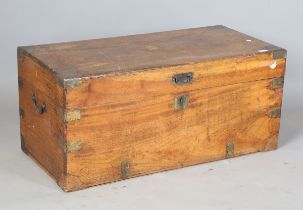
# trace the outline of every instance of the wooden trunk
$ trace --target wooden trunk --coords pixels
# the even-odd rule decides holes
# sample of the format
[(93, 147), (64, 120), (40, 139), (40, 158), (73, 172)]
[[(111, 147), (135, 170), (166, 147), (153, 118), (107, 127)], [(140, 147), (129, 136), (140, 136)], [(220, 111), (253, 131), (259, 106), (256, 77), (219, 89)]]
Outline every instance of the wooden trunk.
[(143, 175), (241, 155), (255, 152), (272, 150), (277, 148), (286, 57), (286, 50), (280, 48), (222, 26), (208, 27), (94, 40), (24, 47), (18, 47), (19, 87), (21, 139), (21, 149), (40, 164), (57, 182), (64, 191), (72, 191), (91, 186)]

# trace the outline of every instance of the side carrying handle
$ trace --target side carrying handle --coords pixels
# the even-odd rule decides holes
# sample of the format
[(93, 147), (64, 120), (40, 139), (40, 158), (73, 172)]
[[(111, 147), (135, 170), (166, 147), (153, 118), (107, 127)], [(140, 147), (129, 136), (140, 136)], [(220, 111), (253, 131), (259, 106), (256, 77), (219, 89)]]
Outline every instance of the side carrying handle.
[(41, 106), (42, 107), (38, 107), (37, 103), (37, 99), (35, 94), (33, 94), (32, 99), (35, 111), (40, 114), (44, 114), (42, 113), (46, 112), (46, 103), (44, 100), (43, 102)]

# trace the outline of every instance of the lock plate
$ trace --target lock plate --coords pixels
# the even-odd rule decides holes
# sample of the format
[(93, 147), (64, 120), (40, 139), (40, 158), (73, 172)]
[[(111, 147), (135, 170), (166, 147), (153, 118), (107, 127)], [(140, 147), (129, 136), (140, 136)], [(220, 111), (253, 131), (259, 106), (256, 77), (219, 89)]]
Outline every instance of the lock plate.
[(188, 105), (188, 96), (186, 95), (178, 95), (180, 96), (176, 96), (174, 100), (174, 109), (176, 110), (180, 110), (185, 109)]
[(186, 83), (191, 83), (193, 79), (193, 74), (192, 72), (188, 72), (186, 73), (176, 74), (172, 76), (172, 80), (173, 84), (177, 85), (188, 84)]

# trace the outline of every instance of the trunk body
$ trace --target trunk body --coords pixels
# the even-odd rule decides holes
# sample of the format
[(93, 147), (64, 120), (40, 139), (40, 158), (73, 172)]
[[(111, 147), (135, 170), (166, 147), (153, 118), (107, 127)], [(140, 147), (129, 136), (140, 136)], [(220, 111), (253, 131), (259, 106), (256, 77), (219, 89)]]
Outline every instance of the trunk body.
[(65, 191), (71, 191), (91, 186), (143, 175), (241, 155), (255, 152), (271, 150), (277, 148), (286, 57), (286, 51), (282, 49), (227, 28), (222, 26), (210, 27), (114, 38), (27, 47), (22, 47), (18, 49), (21, 139), (22, 149), (44, 167)]

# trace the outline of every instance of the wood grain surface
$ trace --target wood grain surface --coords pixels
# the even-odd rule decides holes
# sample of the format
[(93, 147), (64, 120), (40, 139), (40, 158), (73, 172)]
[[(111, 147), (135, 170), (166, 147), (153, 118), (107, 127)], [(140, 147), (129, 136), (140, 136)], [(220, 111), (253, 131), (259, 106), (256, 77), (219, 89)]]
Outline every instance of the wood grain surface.
[[(79, 87), (67, 90), (67, 108), (71, 110), (80, 110), (81, 119), (67, 123), (67, 142), (80, 141), (82, 146), (78, 151), (67, 154), (67, 176), (66, 189), (71, 190), (93, 185), (110, 182), (122, 179), (121, 164), (125, 161), (129, 163), (129, 174), (127, 178), (156, 172), (226, 158), (226, 144), (231, 140), (234, 144), (235, 149), (234, 154), (236, 156), (253, 152), (276, 149), (280, 117), (271, 118), (268, 114), (273, 107), (281, 107), (282, 89), (272, 87), (273, 78), (284, 77), (285, 59), (273, 60), (269, 55), (261, 55), (250, 58), (246, 57), (216, 61), (178, 67), (165, 68), (154, 71), (146, 71), (132, 75), (103, 78), (88, 80)], [(193, 71), (194, 78), (192, 83), (180, 86), (176, 86), (171, 83), (171, 78), (174, 73)], [(187, 108), (180, 111), (174, 110), (174, 97), (185, 93), (189, 99)], [(275, 69), (270, 68), (276, 62)]]
[(187, 29), (171, 31), (120, 37), (90, 40), (54, 44), (25, 47), (26, 51), (39, 60), (46, 66), (57, 74), (60, 80), (71, 78), (92, 77), (97, 76), (101, 77), (154, 68), (191, 64), (193, 63), (230, 57), (253, 55), (266, 52), (270, 52), (282, 49), (275, 46), (231, 29), (221, 25), (217, 26)]
[[(65, 136), (65, 128), (62, 116), (65, 103), (64, 92), (62, 88), (57, 85), (55, 77), (48, 70), (44, 68), (30, 57), (23, 53), (19, 53), (18, 62), (19, 69), (18, 74), (19, 78), (19, 106), (22, 111), (22, 116), (20, 116), (21, 147), (25, 153), (33, 157), (54, 179), (58, 181), (64, 176), (65, 168), (65, 155), (60, 145), (64, 142)], [(40, 107), (44, 100), (46, 103), (46, 112), (41, 114), (38, 113), (35, 109), (32, 99), (33, 94), (35, 94), (37, 98), (37, 103)]]

